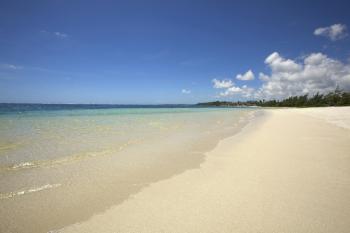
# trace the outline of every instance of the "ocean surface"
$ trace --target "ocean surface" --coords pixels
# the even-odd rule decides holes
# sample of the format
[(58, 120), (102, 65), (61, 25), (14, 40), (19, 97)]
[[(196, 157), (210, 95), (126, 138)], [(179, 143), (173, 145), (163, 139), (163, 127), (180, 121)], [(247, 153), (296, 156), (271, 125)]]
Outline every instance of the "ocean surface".
[(122, 202), (150, 183), (165, 179), (189, 169), (198, 167), (205, 158), (205, 152), (209, 151), (222, 139), (238, 132), (253, 116), (258, 111), (253, 108), (201, 108), (184, 105), (143, 106), (95, 105), (0, 104), (0, 232), (49, 232), (86, 219)]

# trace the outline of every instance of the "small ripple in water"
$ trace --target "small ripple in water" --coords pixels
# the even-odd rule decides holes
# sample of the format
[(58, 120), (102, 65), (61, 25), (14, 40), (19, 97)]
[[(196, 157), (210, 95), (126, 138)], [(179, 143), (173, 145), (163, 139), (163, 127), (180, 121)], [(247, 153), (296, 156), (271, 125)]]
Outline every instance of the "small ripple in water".
[(14, 192), (4, 193), (0, 193), (0, 200), (5, 199), (14, 198), (14, 197), (23, 195), (36, 192), (42, 191), (48, 189), (56, 188), (62, 185), (58, 183), (59, 184), (48, 184), (38, 187), (31, 188), (26, 190), (22, 190)]

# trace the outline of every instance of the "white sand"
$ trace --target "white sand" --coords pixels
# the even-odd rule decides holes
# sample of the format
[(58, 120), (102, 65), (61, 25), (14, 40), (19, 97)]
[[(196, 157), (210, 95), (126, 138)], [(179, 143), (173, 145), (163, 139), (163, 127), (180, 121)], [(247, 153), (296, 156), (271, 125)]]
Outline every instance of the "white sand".
[(328, 122), (347, 129), (350, 129), (350, 114), (349, 107), (331, 107), (327, 108), (316, 108), (296, 109), (301, 113), (306, 114), (310, 116), (325, 120)]
[[(123, 203), (93, 217), (88, 221), (70, 226), (61, 231), (66, 232), (103, 233), (140, 232), (158, 233), (187, 232), (257, 232), (262, 233), (285, 232), (328, 232), (350, 232), (350, 130), (328, 123), (321, 117), (317, 119), (306, 114), (320, 115), (318, 111), (322, 111), (328, 118), (337, 117), (333, 108), (318, 109), (295, 109), (267, 110), (267, 117), (250, 125), (240, 134), (224, 140), (212, 151), (207, 155), (207, 159), (199, 169), (190, 170), (166, 180), (154, 183)], [(345, 113), (349, 116), (350, 108), (341, 108)]]

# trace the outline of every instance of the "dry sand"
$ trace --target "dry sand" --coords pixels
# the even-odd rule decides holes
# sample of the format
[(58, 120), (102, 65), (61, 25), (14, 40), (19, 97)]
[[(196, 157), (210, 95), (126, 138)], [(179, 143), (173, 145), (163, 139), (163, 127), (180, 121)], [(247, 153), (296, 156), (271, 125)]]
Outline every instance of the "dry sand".
[[(207, 154), (206, 160), (199, 169), (192, 169), (166, 180), (151, 184), (140, 192), (119, 205), (111, 208), (102, 214), (93, 216), (90, 220), (70, 226), (59, 231), (66, 232), (101, 233), (108, 232), (112, 233), (131, 232), (169, 233), (176, 232), (182, 233), (193, 232), (254, 232), (265, 233), (282, 232), (286, 233), (309, 232), (350, 232), (350, 130), (332, 123), (331, 117), (338, 117), (331, 107), (321, 109), (294, 109), (266, 110), (266, 116), (250, 124), (239, 134), (221, 141), (215, 149)], [(322, 111), (330, 119), (324, 120), (318, 111)], [(341, 109), (349, 116), (350, 108)]]

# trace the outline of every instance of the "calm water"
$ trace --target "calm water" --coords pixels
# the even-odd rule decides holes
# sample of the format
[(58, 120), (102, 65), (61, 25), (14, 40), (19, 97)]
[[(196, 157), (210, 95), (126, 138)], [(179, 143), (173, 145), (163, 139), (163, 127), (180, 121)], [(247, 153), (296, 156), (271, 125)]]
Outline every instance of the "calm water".
[(243, 126), (256, 110), (248, 108), (197, 108), (186, 106), (158, 107), (142, 106), (76, 105), (0, 105), (0, 232), (45, 232), (63, 227), (89, 217), (123, 201), (149, 183), (166, 178), (190, 168), (198, 167), (204, 157), (204, 153), (214, 147), (219, 140), (236, 132)]

